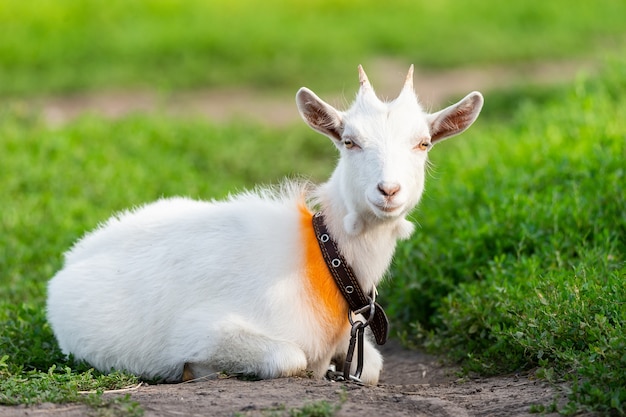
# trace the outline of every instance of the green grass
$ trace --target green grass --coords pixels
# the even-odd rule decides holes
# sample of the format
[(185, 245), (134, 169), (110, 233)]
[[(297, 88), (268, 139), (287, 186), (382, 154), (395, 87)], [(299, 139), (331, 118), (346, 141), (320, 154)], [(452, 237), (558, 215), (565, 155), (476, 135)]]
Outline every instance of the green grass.
[(116, 122), (87, 117), (61, 129), (48, 129), (30, 116), (9, 112), (0, 117), (0, 154), (4, 155), (0, 170), (0, 202), (3, 206), (0, 265), (3, 272), (0, 278), (0, 299), (19, 302), (26, 296), (35, 299), (43, 299), (43, 288), (31, 278), (51, 276), (61, 265), (60, 248), (66, 248), (86, 230), (93, 228), (113, 212), (165, 196), (182, 194), (202, 198), (217, 198), (254, 184), (276, 182), (283, 176), (295, 176), (299, 171), (316, 179), (324, 178), (335, 158), (325, 139), (305, 130), (282, 131), (247, 125), (218, 127), (199, 120), (171, 120), (158, 115), (132, 117)]
[(415, 238), (400, 247), (392, 273), (394, 280), (385, 291), (392, 306), (390, 313), (399, 323), (410, 324), (409, 339), (439, 352), (446, 351), (473, 373), (490, 374), (537, 370), (539, 375), (566, 379), (574, 384), (567, 411), (589, 408), (625, 415), (626, 409), (626, 195), (623, 188), (626, 181), (626, 74), (623, 61), (612, 64), (599, 80), (581, 80), (565, 91), (558, 92), (540, 106), (523, 99), (509, 121), (498, 123), (499, 115), (487, 106), (484, 118), (464, 136), (433, 150), (434, 168), (426, 197), (414, 216), (421, 226)]
[(117, 372), (106, 375), (96, 372), (85, 364), (74, 363), (63, 355), (56, 343), (51, 330), (45, 319), (45, 312), (40, 306), (44, 301), (39, 299), (37, 305), (26, 303), (14, 304), (4, 301), (0, 302), (0, 382), (0, 405), (36, 404), (44, 402), (66, 403), (70, 402), (86, 404), (97, 415), (111, 415), (139, 416), (144, 413), (139, 406), (127, 396), (108, 399), (102, 397), (103, 391), (124, 388), (137, 383), (137, 377)]
[(31, 1), (3, 0), (0, 9), (0, 94), (27, 95), (96, 89), (135, 87), (173, 89), (231, 85), (289, 89), (314, 79), (319, 88), (339, 92), (353, 78), (355, 66), (385, 56), (428, 67), (471, 64), (502, 63), (603, 55), (601, 51), (621, 45), (626, 36), (626, 3), (620, 0), (600, 0), (573, 4), (567, 0), (538, 1), (530, 0), (457, 2), (452, 0), (395, 0), (391, 3), (372, 0), (323, 0), (311, 2), (237, 0), (226, 2), (195, 0), (147, 0), (130, 4), (123, 0), (93, 0), (73, 1), (35, 0)]

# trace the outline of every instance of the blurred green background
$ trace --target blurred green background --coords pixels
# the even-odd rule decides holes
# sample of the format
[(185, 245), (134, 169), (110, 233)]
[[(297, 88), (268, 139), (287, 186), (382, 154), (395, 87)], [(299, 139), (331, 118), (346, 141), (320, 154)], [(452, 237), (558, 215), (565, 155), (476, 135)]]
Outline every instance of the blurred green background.
[(57, 93), (87, 89), (136, 86), (148, 88), (173, 89), (224, 86), (251, 86), (267, 89), (292, 89), (305, 81), (314, 82), (321, 88), (331, 91), (342, 89), (353, 76), (355, 65), (382, 58), (392, 58), (430, 68), (501, 63), (514, 64), (533, 60), (596, 57), (623, 44), (626, 7), (620, 0), (572, 3), (565, 0), (500, 2), (484, 0), (456, 1), (450, 0), (428, 1), (321, 0), (300, 2), (282, 0), (254, 1), (153, 0), (134, 2), (119, 0), (35, 1), (4, 0), (0, 6), (0, 25), (3, 29), (0, 47), (0, 93), (7, 95)]
[(121, 386), (130, 380), (116, 376), (107, 380), (62, 356), (45, 321), (45, 283), (62, 266), (62, 254), (79, 237), (115, 212), (165, 196), (180, 195), (209, 199), (297, 174), (322, 182), (330, 173), (337, 155), (328, 141), (299, 123), (292, 95), (304, 84), (337, 105), (347, 105), (357, 88), (356, 66), (363, 63), (375, 88), (393, 98), (411, 62), (417, 65), (416, 90), (426, 98), (425, 106), (447, 104), (474, 89), (483, 89), (487, 100), (482, 116), (466, 134), (434, 148), (425, 198), (412, 217), (419, 226), (412, 240), (401, 244), (381, 295), (394, 324), (394, 334), (408, 344), (446, 354), (469, 373), (488, 374), (523, 372), (553, 382), (568, 380), (569, 404), (538, 404), (536, 409), (569, 413), (588, 410), (624, 415), (626, 396), (626, 289), (626, 202), (623, 190), (626, 165), (626, 2), (621, 0), (588, 2), (515, 0), (506, 2), (488, 1), (245, 1), (2, 0), (0, 12), (0, 404), (83, 401), (77, 390)]

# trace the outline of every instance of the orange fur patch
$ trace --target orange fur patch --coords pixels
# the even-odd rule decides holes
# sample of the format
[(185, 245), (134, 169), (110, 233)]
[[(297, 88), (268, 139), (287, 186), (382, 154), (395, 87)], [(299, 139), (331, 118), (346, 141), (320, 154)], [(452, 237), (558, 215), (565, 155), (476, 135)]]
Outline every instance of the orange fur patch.
[(343, 333), (348, 325), (348, 305), (338, 288), (325, 262), (315, 234), (312, 222), (312, 214), (303, 203), (300, 207), (300, 225), (305, 253), (305, 267), (307, 280), (309, 285), (308, 292), (308, 301), (321, 319), (326, 335), (330, 338), (329, 342), (336, 342)]

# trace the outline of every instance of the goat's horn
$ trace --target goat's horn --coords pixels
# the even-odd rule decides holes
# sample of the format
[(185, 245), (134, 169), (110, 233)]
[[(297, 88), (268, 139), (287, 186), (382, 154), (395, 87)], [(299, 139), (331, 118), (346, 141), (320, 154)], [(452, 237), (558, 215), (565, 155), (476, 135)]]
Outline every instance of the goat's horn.
[(406, 89), (413, 90), (413, 82), (414, 66), (412, 63), (409, 69), (406, 78), (405, 83), (403, 88)]
[(367, 76), (362, 66), (360, 64), (358, 67), (359, 76), (359, 80), (361, 87), (362, 90), (369, 89), (371, 88), (371, 85)]

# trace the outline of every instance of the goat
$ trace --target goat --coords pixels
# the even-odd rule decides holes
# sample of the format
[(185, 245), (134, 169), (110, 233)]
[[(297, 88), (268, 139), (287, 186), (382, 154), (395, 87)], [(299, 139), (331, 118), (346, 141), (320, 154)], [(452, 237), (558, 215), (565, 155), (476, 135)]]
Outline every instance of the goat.
[[(405, 218), (418, 203), (423, 191), (428, 152), (433, 145), (468, 128), (478, 116), (484, 102), (481, 94), (475, 91), (453, 105), (430, 115), (423, 110), (414, 92), (412, 65), (400, 95), (389, 103), (378, 99), (363, 69), (359, 66), (360, 87), (354, 104), (346, 111), (337, 110), (303, 86), (295, 97), (300, 114), (311, 128), (329, 137), (341, 156), (328, 182), (318, 186), (290, 180), (277, 187), (260, 188), (229, 197), (226, 201), (197, 201), (186, 198), (164, 198), (148, 205), (119, 213), (79, 240), (65, 255), (64, 267), (48, 282), (47, 317), (62, 351), (103, 371), (124, 370), (144, 378), (173, 382), (224, 372), (270, 378), (307, 374), (322, 379), (332, 361), (342, 366), (350, 341), (349, 306), (328, 270), (311, 221), (314, 209), (323, 213), (325, 225), (346, 262), (350, 264), (364, 293), (372, 294), (388, 268), (398, 240), (409, 238), (415, 226)], [(364, 363), (360, 379), (367, 384), (377, 384), (384, 360), (368, 335), (361, 349)]]

